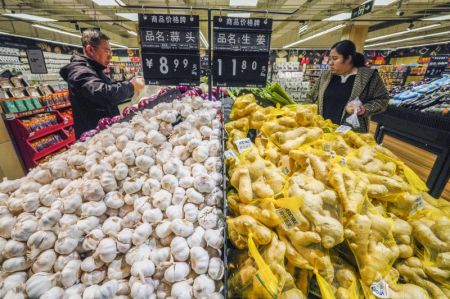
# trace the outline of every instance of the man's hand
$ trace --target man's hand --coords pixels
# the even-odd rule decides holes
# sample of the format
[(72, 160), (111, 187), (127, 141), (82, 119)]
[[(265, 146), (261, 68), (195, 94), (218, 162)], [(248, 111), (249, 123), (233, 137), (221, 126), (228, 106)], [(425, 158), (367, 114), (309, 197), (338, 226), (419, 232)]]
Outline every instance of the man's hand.
[(143, 82), (143, 79), (138, 77), (133, 77), (130, 82), (133, 84), (134, 89), (134, 93), (137, 94), (141, 91), (144, 86)]

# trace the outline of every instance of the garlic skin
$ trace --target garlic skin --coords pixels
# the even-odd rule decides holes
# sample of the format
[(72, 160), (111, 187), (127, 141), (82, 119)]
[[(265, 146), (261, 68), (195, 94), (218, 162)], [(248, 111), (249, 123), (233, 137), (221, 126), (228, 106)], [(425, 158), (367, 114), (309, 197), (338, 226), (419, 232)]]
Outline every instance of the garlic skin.
[(138, 245), (142, 244), (149, 238), (152, 233), (152, 228), (151, 224), (147, 223), (143, 223), (136, 227), (132, 235), (132, 242), (134, 245)]
[(163, 214), (160, 209), (154, 208), (156, 209), (149, 209), (144, 212), (142, 216), (142, 220), (151, 224), (155, 224), (159, 222), (163, 219)]
[(181, 237), (186, 238), (192, 234), (194, 230), (193, 223), (183, 219), (175, 219), (171, 222), (170, 227), (171, 231), (176, 235)]
[(206, 206), (199, 212), (198, 219), (199, 224), (205, 229), (213, 229), (217, 227), (220, 215), (219, 214), (219, 210), (214, 207), (212, 207)]
[(171, 248), (167, 247), (163, 247), (161, 248), (157, 248), (152, 250), (149, 257), (150, 257), (151, 261), (158, 267), (162, 263), (168, 260), (170, 256), (171, 252)]
[(117, 252), (116, 242), (111, 238), (106, 238), (101, 240), (94, 254), (95, 257), (99, 257), (103, 262), (108, 263), (109, 263), (116, 258)]
[(219, 250), (223, 247), (224, 241), (223, 228), (215, 230), (211, 229), (207, 229), (204, 236), (207, 246), (211, 247), (215, 249)]
[(183, 208), (185, 219), (190, 222), (195, 223), (197, 220), (198, 215), (199, 211), (197, 205), (190, 203), (186, 203)]
[(9, 273), (14, 272), (21, 271), (25, 270), (29, 268), (29, 264), (22, 255), (21, 257), (16, 257), (4, 260), (2, 266), (2, 267), (3, 272)]
[(84, 272), (91, 272), (97, 269), (98, 269), (104, 265), (103, 261), (96, 259), (92, 256), (88, 256), (82, 261), (80, 265), (80, 269)]
[(205, 239), (204, 238), (205, 234), (205, 230), (201, 227), (200, 226), (196, 227), (193, 234), (187, 238), (187, 242), (190, 248), (197, 247), (205, 247), (206, 245)]
[(76, 283), (77, 283), (80, 277), (81, 271), (80, 266), (81, 268), (81, 261), (79, 260), (72, 260), (67, 263), (63, 269), (61, 273), (61, 284), (66, 288), (70, 287)]
[(34, 274), (27, 280), (26, 285), (26, 292), (30, 298), (39, 298), (46, 292), (55, 286), (55, 280), (56, 277), (44, 272), (41, 272)]
[(43, 272), (50, 272), (56, 262), (57, 256), (54, 250), (53, 249), (49, 249), (42, 252), (38, 255), (31, 268), (34, 273)]
[(17, 273), (13, 273), (6, 277), (5, 278), (2, 282), (0, 290), (0, 298), (4, 298), (4, 297), (8, 291), (16, 287), (25, 283), (27, 278), (27, 274), (24, 272), (15, 272)]

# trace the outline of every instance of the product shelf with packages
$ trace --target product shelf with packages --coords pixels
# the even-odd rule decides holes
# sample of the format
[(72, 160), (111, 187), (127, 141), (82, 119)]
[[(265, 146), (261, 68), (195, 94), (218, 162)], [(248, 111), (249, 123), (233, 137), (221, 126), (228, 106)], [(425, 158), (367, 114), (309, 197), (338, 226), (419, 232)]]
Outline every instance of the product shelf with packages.
[(13, 93), (9, 87), (9, 91), (6, 87), (4, 90), (14, 96), (0, 100), (1, 107), (3, 112), (2, 116), (9, 131), (12, 139), (17, 148), (24, 166), (27, 170), (34, 167), (46, 157), (60, 150), (65, 149), (75, 141), (75, 135), (72, 131), (73, 121), (71, 107), (68, 97), (68, 90), (54, 92), (50, 86), (46, 85), (40, 86), (14, 88)]
[(323, 298), (447, 298), (450, 292), (448, 281), (450, 266), (448, 259), (450, 252), (450, 203), (430, 196), (426, 185), (412, 170), (387, 149), (376, 143), (372, 135), (345, 130), (318, 115), (316, 105), (294, 105), (260, 106), (252, 93), (235, 97), (225, 128), (227, 133), (225, 163), (228, 177), (227, 194), (227, 231), (231, 247), (227, 249), (228, 268), (227, 279), (228, 298), (302, 298), (319, 296)]

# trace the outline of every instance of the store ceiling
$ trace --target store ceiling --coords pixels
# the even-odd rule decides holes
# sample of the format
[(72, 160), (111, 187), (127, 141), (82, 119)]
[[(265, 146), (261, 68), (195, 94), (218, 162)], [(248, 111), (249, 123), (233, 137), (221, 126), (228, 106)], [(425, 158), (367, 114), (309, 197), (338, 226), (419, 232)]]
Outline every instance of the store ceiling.
[[(351, 0), (259, 0), (256, 7), (230, 7), (230, 0), (219, 0), (213, 1), (195, 0), (121, 0), (128, 6), (140, 7), (145, 6), (181, 6), (187, 8), (182, 10), (168, 9), (142, 9), (114, 6), (101, 6), (95, 3), (101, 1), (115, 1), (113, 0), (2, 0), (0, 20), (0, 31), (19, 35), (35, 37), (74, 44), (79, 44), (79, 38), (72, 36), (46, 30), (31, 25), (38, 24), (54, 28), (77, 35), (77, 25), (82, 28), (91, 27), (98, 27), (110, 36), (114, 43), (131, 47), (138, 47), (137, 38), (127, 31), (136, 31), (137, 22), (128, 20), (115, 14), (118, 13), (158, 13), (187, 14), (191, 13), (190, 7), (231, 8), (266, 10), (274, 10), (288, 12), (298, 9), (293, 15), (269, 15), (275, 20), (273, 28), (272, 48), (281, 48), (300, 39), (309, 37), (341, 24), (350, 24), (349, 20), (345, 21), (324, 22), (320, 20), (342, 13), (347, 13), (365, 1)], [(427, 29), (407, 32), (394, 36), (366, 43), (376, 48), (394, 48), (408, 45), (425, 44), (450, 40), (450, 19), (439, 21), (423, 21), (422, 18), (450, 15), (450, 2), (441, 0), (390, 0), (375, 0), (383, 2), (393, 2), (389, 5), (381, 6), (375, 6), (373, 12), (356, 19), (354, 23), (369, 26), (369, 32), (368, 39), (384, 36), (394, 33), (406, 31), (411, 22), (414, 29), (435, 24), (441, 24)], [(295, 46), (301, 48), (327, 48), (341, 38), (342, 28), (319, 37), (310, 39)], [(23, 21), (2, 15), (11, 12), (36, 15), (57, 20), (56, 22), (41, 22)], [(207, 12), (193, 9), (192, 14), (200, 14), (202, 32), (207, 35)], [(301, 34), (297, 34), (303, 22), (307, 22), (309, 28)], [(264, 17), (266, 13), (252, 13), (251, 17)], [(401, 10), (403, 16), (397, 16)], [(224, 16), (230, 12), (221, 12)], [(213, 12), (213, 16), (221, 13)]]

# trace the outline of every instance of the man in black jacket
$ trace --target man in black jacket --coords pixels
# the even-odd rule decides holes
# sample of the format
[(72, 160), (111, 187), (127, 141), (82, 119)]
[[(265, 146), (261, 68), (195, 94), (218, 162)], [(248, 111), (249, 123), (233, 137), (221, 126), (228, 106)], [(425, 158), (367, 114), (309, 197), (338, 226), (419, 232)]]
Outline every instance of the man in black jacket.
[(109, 43), (109, 37), (98, 30), (88, 29), (82, 33), (82, 42), (84, 55), (75, 55), (71, 58), (71, 62), (60, 70), (60, 74), (64, 80), (68, 82), (69, 94), (73, 112), (75, 133), (78, 140), (82, 133), (95, 128), (99, 119), (106, 117), (110, 117), (120, 114), (117, 105), (126, 99), (131, 97), (144, 86), (134, 78), (130, 81), (114, 82), (107, 76), (103, 72), (110, 62), (111, 56), (111, 49)]

